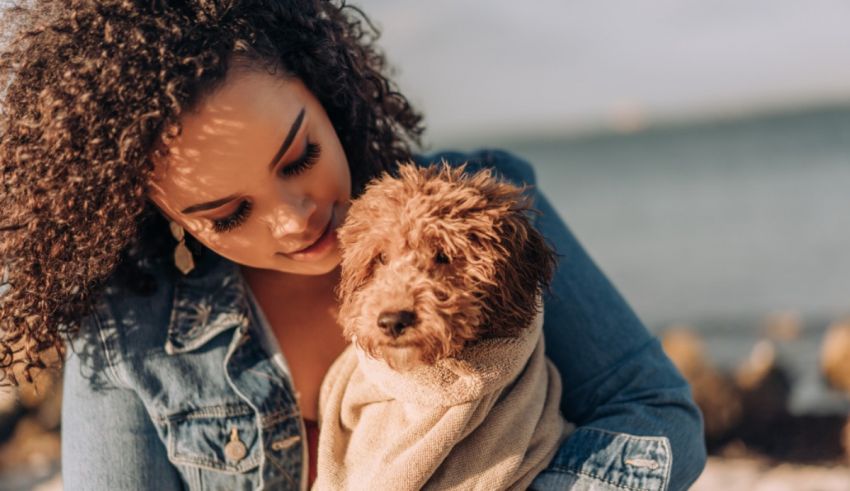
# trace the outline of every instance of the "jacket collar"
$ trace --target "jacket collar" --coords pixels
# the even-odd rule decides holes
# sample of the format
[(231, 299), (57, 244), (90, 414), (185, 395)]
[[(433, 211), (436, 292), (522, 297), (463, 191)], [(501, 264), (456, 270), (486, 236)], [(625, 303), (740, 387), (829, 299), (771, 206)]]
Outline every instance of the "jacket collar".
[(219, 256), (215, 256), (208, 259), (201, 269), (186, 276), (179, 275), (176, 282), (166, 342), (164, 346), (165, 352), (171, 355), (190, 352), (198, 349), (222, 332), (237, 327), (246, 330), (249, 325), (248, 302), (246, 287), (238, 267), (235, 263)]

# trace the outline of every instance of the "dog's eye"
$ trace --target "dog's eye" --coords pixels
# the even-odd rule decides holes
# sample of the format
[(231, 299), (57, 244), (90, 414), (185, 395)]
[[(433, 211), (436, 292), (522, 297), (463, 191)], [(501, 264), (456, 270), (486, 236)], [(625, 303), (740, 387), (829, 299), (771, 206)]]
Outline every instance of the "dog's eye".
[(386, 254), (385, 252), (380, 252), (375, 258), (375, 260), (379, 263), (384, 265), (387, 263), (387, 259)]
[(436, 263), (441, 264), (449, 264), (450, 260), (448, 256), (442, 251), (438, 251), (435, 257), (435, 259)]

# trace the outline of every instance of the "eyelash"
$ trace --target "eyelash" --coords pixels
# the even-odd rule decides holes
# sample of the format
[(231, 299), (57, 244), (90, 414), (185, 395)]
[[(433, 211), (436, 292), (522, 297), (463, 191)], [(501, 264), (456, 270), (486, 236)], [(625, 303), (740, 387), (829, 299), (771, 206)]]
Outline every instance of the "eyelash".
[(321, 148), (319, 144), (313, 143), (308, 143), (304, 157), (292, 165), (290, 165), (281, 169), (281, 174), (287, 177), (297, 175), (304, 172), (317, 162), (321, 154)]
[[(314, 165), (318, 160), (321, 154), (321, 148), (319, 144), (313, 143), (308, 143), (304, 157), (300, 159), (293, 164), (285, 167), (280, 170), (280, 174), (286, 177), (290, 177), (298, 175), (304, 172)], [(236, 211), (229, 216), (219, 219), (213, 219), (213, 229), (217, 232), (221, 233), (229, 231), (241, 225), (248, 216), (252, 208), (251, 202), (247, 201), (242, 201)]]
[(242, 224), (247, 217), (251, 210), (252, 206), (251, 202), (247, 201), (242, 201), (236, 211), (232, 214), (221, 219), (213, 219), (213, 229), (217, 232), (221, 233), (226, 232), (235, 228)]

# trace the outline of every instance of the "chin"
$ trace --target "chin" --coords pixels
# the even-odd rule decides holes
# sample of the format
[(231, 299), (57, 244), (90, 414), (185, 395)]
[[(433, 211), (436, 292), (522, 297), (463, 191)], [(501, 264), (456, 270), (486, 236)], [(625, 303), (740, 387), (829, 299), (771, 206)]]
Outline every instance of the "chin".
[(341, 262), (341, 254), (337, 251), (333, 251), (329, 256), (318, 261), (291, 261), (285, 266), (277, 265), (271, 269), (275, 269), (285, 273), (309, 275), (316, 276), (328, 274), (332, 272), (338, 268)]

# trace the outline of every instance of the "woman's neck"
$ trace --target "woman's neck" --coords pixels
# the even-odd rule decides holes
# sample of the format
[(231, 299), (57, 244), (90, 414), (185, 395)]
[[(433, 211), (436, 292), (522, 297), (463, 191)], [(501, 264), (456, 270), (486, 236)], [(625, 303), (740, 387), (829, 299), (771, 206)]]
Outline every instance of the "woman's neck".
[(340, 279), (340, 267), (338, 266), (328, 273), (320, 275), (305, 275), (289, 273), (273, 270), (252, 268), (247, 266), (240, 266), (242, 275), (253, 289), (268, 290), (278, 292), (278, 294), (287, 294), (290, 298), (304, 296), (326, 295), (334, 290)]

